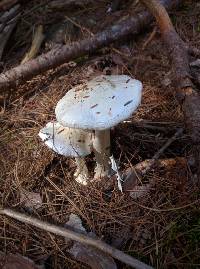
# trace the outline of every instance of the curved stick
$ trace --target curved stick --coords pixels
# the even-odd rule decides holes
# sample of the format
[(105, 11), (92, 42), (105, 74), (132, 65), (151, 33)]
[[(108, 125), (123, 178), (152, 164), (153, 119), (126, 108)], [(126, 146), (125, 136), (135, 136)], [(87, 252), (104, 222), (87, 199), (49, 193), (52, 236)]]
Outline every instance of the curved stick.
[[(75, 42), (70, 45), (64, 45), (59, 48), (53, 49), (47, 53), (40, 56), (26, 63), (11, 69), (4, 73), (0, 74), (0, 92), (4, 92), (8, 89), (19, 85), (37, 75), (43, 72), (58, 66), (69, 61), (76, 59), (82, 56), (90, 53), (102, 47), (110, 44), (117, 40), (119, 40), (130, 34), (137, 34), (147, 26), (151, 23), (152, 17), (148, 12), (145, 11), (133, 16), (129, 16), (128, 18), (124, 19), (112, 26), (108, 27), (103, 31), (98, 33), (91, 37), (80, 41), (81, 42)], [(167, 8), (171, 8), (178, 5), (182, 1), (178, 0), (160, 0)]]
[[(161, 31), (162, 37), (166, 46), (168, 49), (169, 56), (171, 60), (173, 73), (175, 82), (178, 100), (181, 106), (184, 115), (184, 119), (187, 131), (191, 136), (194, 148), (194, 155), (196, 163), (198, 168), (197, 173), (198, 177), (200, 177), (200, 169), (198, 165), (200, 158), (200, 98), (199, 89), (196, 89), (191, 80), (191, 72), (189, 64), (189, 53), (191, 53), (191, 49), (186, 45), (180, 37), (175, 30), (168, 14), (165, 8), (159, 1), (155, 0), (140, 0), (148, 9), (152, 13), (156, 19)], [(195, 51), (198, 55), (198, 50), (193, 49), (193, 54)]]
[(95, 239), (90, 237), (83, 234), (78, 233), (63, 227), (59, 227), (55, 225), (42, 221), (38, 219), (15, 211), (10, 209), (2, 209), (4, 210), (0, 210), (0, 214), (8, 216), (25, 223), (28, 224), (32, 225), (43, 230), (53, 233), (60, 236), (66, 237), (70, 239), (96, 248), (106, 253), (132, 267), (138, 269), (153, 269), (153, 268), (138, 260), (107, 244), (103, 242), (99, 239)]

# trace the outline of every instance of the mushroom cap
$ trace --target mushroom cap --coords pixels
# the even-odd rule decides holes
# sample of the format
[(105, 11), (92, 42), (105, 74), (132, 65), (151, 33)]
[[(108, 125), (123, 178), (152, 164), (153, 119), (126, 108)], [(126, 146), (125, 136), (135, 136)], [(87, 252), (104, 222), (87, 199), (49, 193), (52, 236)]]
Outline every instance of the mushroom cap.
[(59, 101), (55, 109), (56, 117), (58, 121), (64, 126), (75, 128), (101, 130), (110, 128), (116, 125), (120, 122), (128, 118), (137, 108), (141, 102), (142, 88), (142, 83), (126, 75), (113, 75), (109, 76), (101, 75), (82, 85), (77, 86), (68, 91), (64, 97)]
[(64, 127), (59, 123), (57, 122), (49, 122), (44, 128), (40, 130), (39, 134), (40, 138), (44, 141), (47, 146), (54, 151), (62, 155), (72, 157), (83, 157), (90, 154), (91, 153), (92, 141), (92, 133), (88, 131), (83, 130)]

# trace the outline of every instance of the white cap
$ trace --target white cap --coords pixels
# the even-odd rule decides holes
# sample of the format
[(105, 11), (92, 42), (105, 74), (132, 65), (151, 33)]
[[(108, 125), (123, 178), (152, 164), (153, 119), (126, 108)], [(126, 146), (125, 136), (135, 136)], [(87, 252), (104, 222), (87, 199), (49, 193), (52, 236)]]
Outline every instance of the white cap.
[(83, 157), (90, 154), (91, 153), (92, 141), (92, 133), (82, 130), (78, 129), (74, 129), (66, 127), (63, 127), (60, 123), (56, 122), (49, 122), (44, 128), (40, 130), (39, 134), (40, 138), (44, 141), (47, 146), (56, 152), (67, 157)]
[(116, 125), (120, 122), (128, 118), (137, 108), (141, 102), (142, 88), (142, 83), (126, 75), (114, 75), (108, 76), (102, 75), (95, 78), (83, 85), (76, 86), (66, 93), (66, 94), (58, 103), (55, 110), (57, 120), (64, 126), (83, 129), (92, 129), (99, 130), (108, 129)]

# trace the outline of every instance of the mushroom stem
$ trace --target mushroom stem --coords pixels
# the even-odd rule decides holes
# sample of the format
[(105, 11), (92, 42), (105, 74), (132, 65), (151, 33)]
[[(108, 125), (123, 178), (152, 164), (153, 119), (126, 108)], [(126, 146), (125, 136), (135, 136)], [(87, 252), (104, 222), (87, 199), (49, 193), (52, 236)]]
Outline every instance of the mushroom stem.
[(82, 185), (87, 185), (87, 180), (89, 175), (87, 166), (86, 165), (85, 159), (80, 157), (76, 157), (75, 159), (77, 167), (77, 168), (74, 174), (75, 180), (79, 183), (84, 184)]
[(94, 151), (97, 164), (96, 168), (95, 169), (95, 174), (94, 179), (101, 178), (109, 175), (110, 161), (109, 159), (110, 155), (110, 129), (106, 129), (106, 130), (97, 131), (96, 129), (95, 134), (95, 135), (93, 143), (93, 149)]

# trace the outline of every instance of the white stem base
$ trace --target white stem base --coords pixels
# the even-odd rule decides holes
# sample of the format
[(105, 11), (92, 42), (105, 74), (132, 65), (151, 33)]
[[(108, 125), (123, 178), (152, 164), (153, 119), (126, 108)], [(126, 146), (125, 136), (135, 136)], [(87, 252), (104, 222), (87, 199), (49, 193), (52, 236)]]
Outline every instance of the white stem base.
[(87, 185), (88, 183), (88, 178), (89, 176), (88, 169), (85, 162), (84, 158), (78, 157), (76, 158), (75, 159), (77, 166), (77, 168), (74, 174), (74, 177), (75, 181), (83, 185)]
[(95, 180), (106, 177), (109, 175), (109, 169), (105, 169), (105, 167), (103, 165), (97, 164), (94, 171), (94, 178)]
[(94, 151), (97, 164), (95, 170), (95, 172), (94, 179), (98, 179), (100, 178), (107, 177), (109, 173), (110, 167), (110, 158), (109, 160), (110, 154), (110, 130), (108, 129), (109, 130), (95, 131), (95, 137), (93, 143), (93, 149)]

